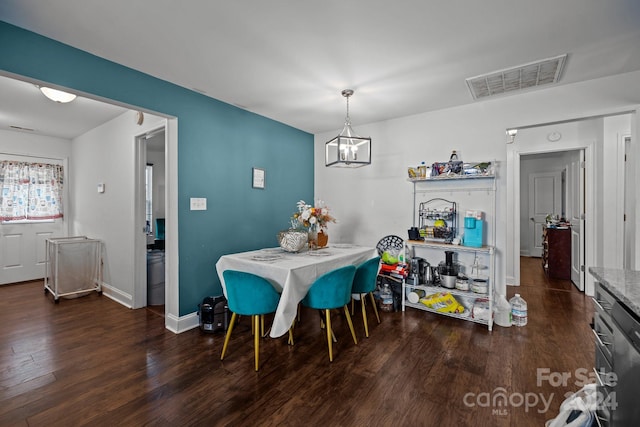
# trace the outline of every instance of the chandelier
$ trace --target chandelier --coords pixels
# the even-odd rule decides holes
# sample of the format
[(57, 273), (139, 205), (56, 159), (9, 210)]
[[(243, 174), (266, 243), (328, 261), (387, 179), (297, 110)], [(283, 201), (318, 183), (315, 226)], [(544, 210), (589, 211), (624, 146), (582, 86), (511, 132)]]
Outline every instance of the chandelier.
[(349, 114), (349, 98), (353, 95), (354, 91), (350, 89), (346, 89), (341, 92), (342, 96), (346, 98), (346, 115), (344, 127), (340, 134), (329, 141), (325, 145), (325, 164), (328, 168), (330, 166), (341, 167), (360, 167), (371, 164), (371, 138), (360, 137), (356, 135), (351, 126), (351, 122)]

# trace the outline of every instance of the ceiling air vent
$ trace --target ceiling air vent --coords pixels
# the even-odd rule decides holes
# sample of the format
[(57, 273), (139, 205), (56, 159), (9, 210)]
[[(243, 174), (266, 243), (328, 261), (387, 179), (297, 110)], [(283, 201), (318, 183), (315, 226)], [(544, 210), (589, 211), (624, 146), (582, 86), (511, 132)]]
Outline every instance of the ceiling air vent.
[(507, 69), (502, 70), (466, 79), (467, 84), (474, 99), (478, 99), (495, 95), (526, 89), (552, 83), (556, 83), (559, 79), (568, 54), (566, 54), (538, 61)]

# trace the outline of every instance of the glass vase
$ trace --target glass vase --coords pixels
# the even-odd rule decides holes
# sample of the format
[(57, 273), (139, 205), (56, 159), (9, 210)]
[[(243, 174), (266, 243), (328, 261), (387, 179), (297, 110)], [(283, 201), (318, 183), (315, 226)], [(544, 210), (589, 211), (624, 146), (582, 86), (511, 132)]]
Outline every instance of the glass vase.
[(317, 244), (318, 248), (322, 248), (327, 246), (328, 244), (328, 235), (325, 230), (320, 230), (317, 235)]
[(310, 228), (308, 234), (308, 244), (309, 250), (313, 250), (317, 249), (317, 232), (314, 228)]
[(328, 243), (328, 234), (323, 230), (319, 230), (312, 229), (309, 231), (309, 235), (308, 242), (310, 250), (315, 250), (321, 248), (326, 247)]

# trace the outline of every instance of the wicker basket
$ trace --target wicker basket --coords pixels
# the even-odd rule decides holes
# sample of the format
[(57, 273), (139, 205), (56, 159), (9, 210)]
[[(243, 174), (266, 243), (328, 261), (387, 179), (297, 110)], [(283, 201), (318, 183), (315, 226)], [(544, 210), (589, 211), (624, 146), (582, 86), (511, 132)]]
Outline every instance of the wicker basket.
[(284, 250), (288, 252), (298, 252), (307, 246), (308, 238), (308, 232), (304, 231), (294, 230), (286, 230), (278, 232), (278, 240), (280, 247)]

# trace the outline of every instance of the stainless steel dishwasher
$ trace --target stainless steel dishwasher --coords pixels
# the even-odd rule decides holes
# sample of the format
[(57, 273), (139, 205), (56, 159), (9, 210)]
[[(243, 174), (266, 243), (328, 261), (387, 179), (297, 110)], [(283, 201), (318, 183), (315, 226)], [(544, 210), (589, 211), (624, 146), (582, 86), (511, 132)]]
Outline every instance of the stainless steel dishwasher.
[(614, 388), (616, 408), (611, 411), (611, 425), (617, 427), (640, 426), (640, 406), (637, 401), (640, 393), (640, 319), (617, 301), (612, 310), (614, 344), (613, 359), (613, 370), (616, 375), (617, 382)]

